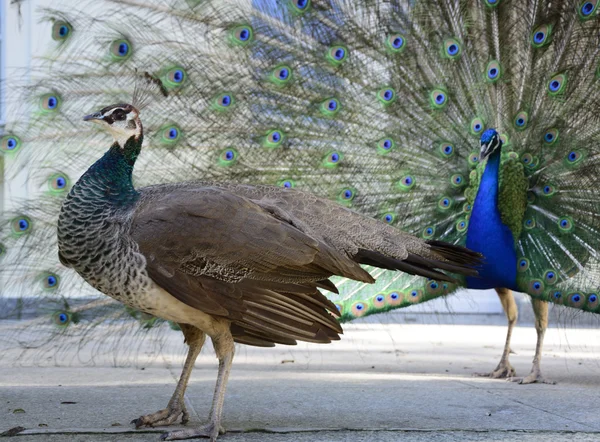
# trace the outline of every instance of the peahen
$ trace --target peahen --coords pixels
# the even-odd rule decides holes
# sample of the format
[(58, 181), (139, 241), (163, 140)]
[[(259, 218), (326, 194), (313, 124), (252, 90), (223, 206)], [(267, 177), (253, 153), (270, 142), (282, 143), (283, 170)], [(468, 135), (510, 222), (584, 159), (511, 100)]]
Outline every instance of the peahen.
[(523, 382), (543, 381), (540, 360), (549, 302), (588, 312), (600, 312), (598, 296), (600, 172), (598, 111), (600, 92), (598, 3), (594, 1), (502, 0), (395, 0), (374, 2), (343, 0), (170, 1), (101, 0), (44, 11), (51, 52), (35, 62), (30, 84), (14, 92), (2, 141), (7, 173), (18, 182), (26, 173), (30, 187), (27, 199), (15, 201), (4, 231), (2, 273), (7, 285), (3, 300), (8, 317), (39, 317), (17, 323), (21, 345), (54, 352), (69, 335), (85, 342), (97, 327), (109, 324), (115, 341), (127, 333), (161, 330), (155, 318), (92, 297), (56, 260), (55, 222), (64, 194), (106, 146), (106, 135), (74, 123), (92, 107), (131, 99), (139, 69), (159, 77), (170, 97), (144, 106), (147, 153), (137, 162), (135, 181), (140, 185), (196, 179), (212, 179), (304, 189), (423, 237), (470, 246), (488, 257), (479, 279), (463, 279), (457, 284), (411, 277), (369, 268), (377, 283), (371, 286), (336, 279), (341, 295), (331, 295), (344, 321), (450, 294), (460, 286), (497, 289), (509, 322), (506, 346), (494, 377), (514, 375), (509, 362), (510, 338), (517, 314), (512, 290), (528, 293), (533, 299), (538, 340), (532, 371)]
[(375, 281), (360, 265), (364, 263), (391, 270), (400, 270), (445, 281), (454, 281), (437, 268), (475, 277), (477, 273), (472, 267), (479, 263), (481, 256), (462, 247), (431, 240), (423, 240), (312, 194), (282, 187), (241, 185), (198, 181), (133, 188), (132, 172), (143, 143), (144, 130), (138, 109), (128, 103), (108, 106), (83, 118), (100, 125), (114, 136), (110, 149), (82, 175), (63, 202), (58, 221), (58, 253), (61, 264), (76, 270), (91, 286), (134, 309), (178, 323), (190, 348), (178, 385), (166, 409), (134, 420), (136, 427), (173, 424), (181, 415), (188, 420), (183, 397), (192, 369), (207, 336), (212, 340), (219, 363), (218, 376), (208, 424), (204, 428), (173, 431), (163, 435), (161, 440), (176, 440), (204, 436), (214, 442), (223, 431), (221, 421), (225, 390), (234, 355), (234, 342), (265, 347), (281, 344), (295, 345), (297, 340), (319, 343), (328, 343), (339, 338), (342, 328), (331, 313), (339, 314), (334, 304), (319, 292), (318, 288), (337, 292), (329, 277), (336, 275), (367, 283)]

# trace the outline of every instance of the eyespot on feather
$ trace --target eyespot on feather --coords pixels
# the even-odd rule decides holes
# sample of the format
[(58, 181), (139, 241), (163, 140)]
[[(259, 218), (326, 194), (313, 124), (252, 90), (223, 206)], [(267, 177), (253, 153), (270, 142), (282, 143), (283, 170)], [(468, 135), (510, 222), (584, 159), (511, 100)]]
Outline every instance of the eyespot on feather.
[(386, 155), (387, 154), (395, 149), (396, 145), (395, 141), (391, 138), (382, 138), (384, 139), (380, 139), (377, 143), (377, 152), (382, 155)]
[(234, 165), (237, 162), (239, 155), (237, 150), (231, 147), (229, 147), (222, 150), (219, 156), (218, 163), (220, 166), (227, 167)]
[(14, 135), (8, 134), (1, 137), (1, 154), (13, 154), (19, 151), (21, 147), (21, 142), (20, 138)]
[(393, 53), (399, 53), (403, 52), (406, 46), (406, 40), (403, 34), (399, 33), (394, 33), (387, 36), (386, 41), (386, 46), (389, 51)]
[(253, 29), (251, 26), (245, 24), (243, 25), (238, 25), (231, 28), (229, 32), (229, 39), (231, 43), (235, 46), (246, 46), (252, 42), (254, 38)]
[(327, 153), (323, 159), (322, 163), (321, 163), (323, 167), (330, 168), (334, 168), (339, 166), (343, 159), (343, 156), (341, 152), (337, 151), (331, 151)]
[(544, 25), (539, 26), (535, 28), (531, 35), (530, 41), (532, 46), (535, 48), (540, 48), (548, 45), (551, 41), (552, 29), (552, 25)]
[(403, 293), (399, 291), (393, 290), (386, 295), (386, 301), (387, 305), (392, 306), (396, 306), (401, 305), (404, 301), (404, 297)]
[(339, 66), (347, 60), (349, 55), (348, 50), (345, 46), (339, 45), (334, 45), (327, 50), (326, 57), (330, 64), (334, 66)]
[(269, 149), (274, 149), (280, 147), (283, 143), (286, 137), (285, 133), (278, 129), (273, 129), (268, 132), (264, 137), (262, 142), (263, 146)]
[(118, 61), (123, 61), (129, 59), (133, 52), (131, 43), (126, 39), (120, 39), (112, 42), (110, 46), (109, 52), (113, 60)]
[(487, 65), (485, 74), (487, 82), (491, 83), (495, 83), (501, 78), (502, 74), (502, 69), (500, 63), (496, 60), (491, 60)]
[(442, 56), (445, 58), (454, 60), (460, 57), (462, 53), (462, 43), (455, 38), (447, 38), (443, 41), (442, 50)]
[(377, 93), (377, 98), (382, 104), (387, 105), (391, 104), (392, 103), (396, 100), (396, 93), (394, 89), (390, 87), (385, 87), (380, 89)]
[(67, 40), (71, 34), (73, 29), (71, 25), (67, 22), (62, 20), (57, 20), (53, 22), (52, 31), (52, 39), (56, 41), (62, 42)]

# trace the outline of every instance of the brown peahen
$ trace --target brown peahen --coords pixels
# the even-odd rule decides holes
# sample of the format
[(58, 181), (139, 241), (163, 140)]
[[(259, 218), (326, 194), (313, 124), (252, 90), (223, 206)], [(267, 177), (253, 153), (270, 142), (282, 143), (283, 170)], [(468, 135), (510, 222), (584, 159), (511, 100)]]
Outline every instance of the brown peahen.
[(440, 280), (453, 281), (438, 268), (476, 277), (472, 267), (480, 262), (480, 255), (459, 246), (420, 239), (315, 195), (283, 187), (193, 182), (133, 188), (132, 173), (143, 143), (143, 126), (136, 108), (128, 104), (116, 104), (83, 118), (101, 125), (113, 135), (114, 141), (107, 153), (87, 170), (72, 188), (63, 203), (58, 222), (58, 247), (61, 264), (76, 270), (90, 285), (131, 308), (178, 323), (190, 348), (180, 380), (167, 408), (135, 420), (136, 427), (173, 424), (181, 415), (187, 420), (183, 397), (193, 366), (207, 335), (211, 338), (219, 361), (219, 371), (208, 425), (202, 428), (175, 431), (163, 434), (163, 441), (202, 436), (214, 441), (222, 431), (221, 420), (225, 390), (234, 354), (234, 342), (257, 346), (294, 345), (297, 340), (320, 343), (338, 340), (343, 328), (331, 313), (339, 315), (334, 304), (319, 292), (318, 287), (336, 292), (336, 286), (327, 278), (336, 275), (371, 284), (375, 280), (359, 264), (367, 264), (391, 270), (399, 270)]

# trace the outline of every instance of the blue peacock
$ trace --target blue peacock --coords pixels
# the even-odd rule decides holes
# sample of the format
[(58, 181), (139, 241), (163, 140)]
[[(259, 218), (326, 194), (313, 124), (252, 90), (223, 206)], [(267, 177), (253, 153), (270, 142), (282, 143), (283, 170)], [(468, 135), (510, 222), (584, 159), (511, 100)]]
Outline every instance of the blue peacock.
[[(509, 362), (510, 337), (518, 315), (512, 291), (526, 292), (533, 300), (538, 341), (532, 372), (522, 382), (545, 381), (539, 367), (549, 302), (599, 314), (600, 185), (599, 122), (600, 89), (598, 1), (496, 0), (396, 0), (371, 2), (343, 0), (259, 0), (248, 2), (182, 0), (141, 2), (104, 0), (44, 11), (50, 52), (35, 61), (31, 83), (12, 89), (8, 122), (1, 139), (8, 178), (28, 175), (29, 197), (13, 202), (2, 235), (2, 275), (8, 283), (3, 300), (8, 317), (35, 315), (17, 327), (23, 345), (56, 352), (67, 337), (90, 338), (97, 326), (106, 324), (117, 342), (127, 333), (162, 333), (161, 320), (123, 308), (84, 288), (78, 278), (58, 263), (54, 228), (60, 205), (71, 185), (107, 146), (106, 134), (72, 123), (87, 113), (112, 102), (128, 102), (137, 97), (143, 114), (147, 148), (137, 162), (135, 185), (203, 179), (272, 184), (311, 191), (425, 238), (454, 242), (484, 253), (487, 258), (478, 278), (466, 278), (455, 284), (369, 269), (378, 280), (372, 287), (339, 279), (340, 295), (333, 296), (344, 321), (449, 295), (460, 287), (496, 289), (510, 323), (504, 354), (492, 377), (511, 377), (515, 374)], [(145, 99), (139, 80), (141, 70), (152, 73), (169, 93), (167, 99)], [(24, 330), (34, 327), (47, 337), (32, 343)]]

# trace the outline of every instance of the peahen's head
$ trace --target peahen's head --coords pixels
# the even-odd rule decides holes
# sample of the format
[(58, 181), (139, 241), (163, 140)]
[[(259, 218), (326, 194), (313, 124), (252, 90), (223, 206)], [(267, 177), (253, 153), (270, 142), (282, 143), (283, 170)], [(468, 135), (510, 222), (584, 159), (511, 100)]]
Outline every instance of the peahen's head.
[(138, 110), (133, 106), (129, 104), (116, 104), (106, 107), (95, 113), (88, 115), (83, 118), (84, 121), (90, 121), (99, 124), (112, 134), (115, 141), (123, 148), (127, 140), (133, 137), (137, 140), (142, 136), (143, 130)]
[(483, 160), (493, 153), (501, 149), (502, 143), (499, 133), (494, 129), (488, 129), (481, 135), (480, 140), (481, 149), (480, 154), (480, 159)]

